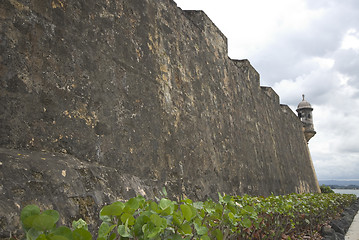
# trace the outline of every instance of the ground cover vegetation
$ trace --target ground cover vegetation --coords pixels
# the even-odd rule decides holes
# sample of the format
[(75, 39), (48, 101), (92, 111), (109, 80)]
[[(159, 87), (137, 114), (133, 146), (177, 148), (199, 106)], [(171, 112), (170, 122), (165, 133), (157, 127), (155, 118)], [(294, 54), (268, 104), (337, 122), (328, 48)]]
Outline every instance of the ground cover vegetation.
[(102, 240), (127, 239), (204, 239), (302, 239), (303, 233), (309, 236), (314, 236), (323, 224), (336, 216), (344, 209), (356, 201), (356, 195), (328, 193), (330, 194), (295, 194), (263, 197), (219, 195), (219, 201), (208, 200), (203, 202), (195, 202), (189, 199), (184, 199), (180, 201), (172, 201), (165, 196), (161, 199), (147, 200), (141, 196), (134, 197), (125, 202), (115, 202), (102, 208), (99, 214), (102, 222), (97, 232), (92, 235), (88, 230), (87, 223), (81, 219), (73, 222), (71, 228), (57, 225), (60, 215), (56, 210), (46, 210), (42, 211), (35, 205), (29, 205), (21, 210), (21, 219), (26, 235), (26, 239), (33, 240), (37, 239), (42, 240), (48, 239), (53, 240), (89, 240), (93, 239)]
[(334, 193), (334, 192), (330, 186), (327, 186), (323, 184), (320, 186), (321, 193)]

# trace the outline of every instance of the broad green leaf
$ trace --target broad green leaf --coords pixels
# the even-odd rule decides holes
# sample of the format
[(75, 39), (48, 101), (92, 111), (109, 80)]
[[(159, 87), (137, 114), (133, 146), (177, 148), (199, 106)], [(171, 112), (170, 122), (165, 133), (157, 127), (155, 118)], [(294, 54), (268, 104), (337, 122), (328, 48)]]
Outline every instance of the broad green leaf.
[(189, 223), (185, 223), (181, 225), (180, 228), (184, 233), (185, 234), (192, 234), (192, 229)]
[(217, 228), (214, 232), (214, 234), (217, 240), (223, 240), (223, 236), (224, 238), (223, 233), (223, 232), (218, 229)]
[[(163, 225), (165, 229), (168, 225), (169, 225), (173, 226), (173, 215), (170, 215), (161, 217), (162, 219), (162, 227)], [(170, 226), (168, 227), (172, 228)]]
[(98, 232), (98, 238), (103, 237), (105, 237), (106, 238), (109, 234), (116, 226), (116, 225), (109, 226), (107, 223), (103, 222), (100, 226)]
[(204, 208), (207, 213), (212, 214), (214, 211), (215, 213), (215, 206), (213, 202), (210, 202), (208, 201), (204, 203)]
[(73, 236), (73, 240), (92, 240), (92, 236), (90, 232), (87, 230), (83, 228), (77, 228), (79, 229), (75, 229), (72, 234)]
[(42, 213), (43, 214), (48, 215), (52, 217), (53, 217), (56, 222), (58, 221), (60, 216), (58, 212), (59, 211), (53, 210), (47, 210)]
[(164, 198), (160, 200), (159, 206), (162, 211), (163, 212), (160, 212), (162, 216), (171, 215), (172, 215), (175, 209), (174, 201), (173, 203), (171, 200), (165, 199)]
[(140, 216), (136, 218), (135, 223), (133, 228), (134, 232), (134, 235), (138, 236), (142, 234), (142, 229), (143, 225), (149, 222), (150, 222), (150, 217), (147, 215), (151, 215), (152, 213), (146, 211), (146, 212), (141, 213), (141, 215)]
[(137, 218), (134, 225), (132, 229), (133, 235), (137, 237), (142, 235), (143, 233), (142, 231), (142, 227), (145, 223), (142, 218), (142, 221), (140, 217), (138, 218)]
[(132, 198), (127, 201), (125, 205), (127, 206), (125, 207), (129, 207), (132, 210), (137, 210), (139, 207), (139, 200), (136, 196), (135, 198)]
[(104, 215), (113, 216), (119, 216), (123, 213), (123, 209), (125, 206), (125, 204), (121, 202), (116, 202), (109, 205), (105, 206), (101, 209), (100, 214), (100, 216), (106, 216)]
[(119, 233), (121, 237), (125, 237), (128, 238), (133, 236), (131, 234), (129, 228), (124, 225), (120, 225), (119, 227), (118, 225), (118, 233)]
[(150, 204), (150, 209), (153, 211), (157, 212), (158, 210), (158, 206), (156, 202), (151, 201)]
[(171, 206), (163, 210), (160, 214), (163, 216), (167, 216), (172, 214), (173, 212), (173, 206), (172, 208)]
[(233, 202), (229, 202), (227, 205), (227, 209), (228, 209), (234, 214), (236, 214), (237, 213), (237, 209), (235, 205), (234, 206)]
[(243, 220), (242, 218), (241, 225), (246, 228), (250, 228), (252, 225), (252, 223), (250, 219), (246, 218), (244, 218)]
[(166, 226), (164, 226), (164, 222), (166, 225), (167, 221), (156, 214), (152, 214), (150, 217), (151, 222), (157, 227), (162, 227), (162, 225), (165, 229)]
[(109, 231), (108, 229), (109, 233), (117, 226), (115, 225), (111, 225)]
[(32, 226), (33, 222), (36, 217), (36, 216), (40, 215), (40, 210), (38, 206), (34, 205), (28, 205), (22, 209), (21, 213), (20, 218), (25, 229), (27, 232)]
[(202, 202), (194, 202), (193, 205), (194, 208), (199, 209), (203, 209), (204, 203)]
[(29, 240), (34, 240), (38, 238), (42, 232), (43, 231), (39, 231), (33, 228), (32, 228), (26, 232), (26, 239)]
[(244, 209), (247, 213), (251, 213), (250, 214), (255, 212), (254, 208), (251, 206), (245, 206)]
[(145, 236), (150, 239), (155, 237), (161, 232), (161, 228), (159, 227), (154, 226), (156, 225), (150, 224), (145, 224), (142, 229)]
[(218, 191), (219, 202), (222, 203), (223, 201), (223, 197)]
[(112, 217), (108, 215), (105, 215), (101, 216), (100, 214), (100, 220), (101, 218), (102, 222), (104, 222), (110, 225), (114, 222), (113, 221)]
[[(161, 228), (159, 227), (152, 227), (152, 225), (150, 229), (149, 227), (145, 234), (149, 239), (156, 237), (161, 231)], [(148, 223), (147, 226), (149, 226)]]
[(188, 206), (191, 208), (192, 216), (192, 220), (197, 214), (197, 209), (195, 208), (191, 205)]
[(182, 223), (184, 219), (184, 218), (183, 214), (179, 211), (177, 213), (176, 211), (173, 215), (173, 222), (176, 226), (180, 226)]
[(164, 198), (163, 198), (160, 200), (159, 207), (163, 210), (169, 207), (173, 204), (171, 200)]
[(208, 231), (207, 227), (203, 226), (201, 226), (195, 223), (194, 225), (196, 230), (197, 234), (201, 236), (207, 234), (208, 232)]
[(227, 195), (223, 197), (223, 201), (226, 203), (229, 203), (231, 201), (232, 197), (228, 195)]
[(139, 208), (143, 208), (145, 205), (147, 201), (146, 200), (143, 196), (138, 196), (136, 197), (139, 204)]
[(170, 240), (185, 240), (183, 239), (187, 240), (187, 238), (184, 238), (182, 235), (178, 234), (172, 234), (169, 239)]
[(33, 227), (33, 223), (36, 218), (39, 215), (31, 215), (33, 216), (29, 216), (22, 221), (23, 226), (25, 229), (27, 231)]
[(233, 220), (235, 219), (235, 217), (233, 213), (231, 212), (229, 212), (228, 215), (229, 218)]
[(112, 233), (108, 239), (109, 240), (113, 240), (117, 237), (116, 233)]
[(151, 230), (150, 228), (154, 228), (154, 225), (149, 223), (150, 224), (144, 224), (142, 227), (142, 231), (146, 237), (147, 237), (147, 236)]
[(218, 202), (215, 206), (215, 211), (220, 217), (222, 215), (223, 209), (223, 205), (222, 204), (218, 204)]
[(20, 219), (21, 217), (21, 221), (24, 221), (27, 217), (32, 216), (38, 215), (40, 214), (40, 210), (38, 206), (34, 205), (28, 205), (22, 209)]
[(50, 235), (50, 236), (52, 240), (52, 235), (53, 237), (58, 236), (65, 237), (66, 239), (71, 240), (73, 239), (72, 232), (68, 227), (62, 226), (60, 227), (59, 227), (53, 230)]
[(191, 199), (187, 198), (185, 200), (184, 198), (181, 202), (191, 205), (193, 202)]
[(128, 220), (128, 225), (130, 225), (131, 226), (135, 224), (135, 218), (131, 215), (133, 214), (125, 213), (122, 216), (121, 214), (121, 219), (122, 223), (124, 223), (125, 224)]
[(43, 234), (39, 235), (36, 239), (37, 240), (47, 240), (47, 238), (45, 234)]
[(40, 231), (46, 231), (54, 228), (57, 221), (58, 220), (54, 217), (46, 214), (41, 213), (43, 214), (38, 215), (33, 221), (33, 228)]
[(183, 205), (180, 205), (181, 210), (185, 219), (188, 221), (190, 221), (192, 217), (192, 212), (191, 208), (187, 205), (185, 204), (181, 204)]
[(160, 227), (156, 227), (150, 232), (152, 233), (148, 234), (148, 238), (153, 238), (157, 236), (157, 235), (161, 233), (161, 228)]

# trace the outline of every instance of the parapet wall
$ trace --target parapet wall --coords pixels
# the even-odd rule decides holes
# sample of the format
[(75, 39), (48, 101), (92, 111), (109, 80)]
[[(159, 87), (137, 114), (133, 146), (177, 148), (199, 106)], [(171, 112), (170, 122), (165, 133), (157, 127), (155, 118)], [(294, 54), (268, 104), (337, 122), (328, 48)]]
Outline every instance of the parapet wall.
[[(164, 185), (172, 197), (178, 198), (186, 196), (196, 199), (217, 198), (217, 193), (262, 195), (298, 192), (315, 192), (319, 190), (300, 121), (290, 109), (279, 104), (279, 98), (271, 88), (260, 88), (259, 75), (247, 60), (231, 60), (227, 54), (227, 39), (202, 11), (182, 11), (172, 0), (123, 0), (111, 1), (59, 0), (45, 1), (5, 0), (0, 2), (1, 17), (0, 114), (0, 177), (8, 179), (0, 184), (0, 212), (5, 212), (3, 222), (12, 221), (20, 207), (30, 203), (38, 203), (67, 211), (73, 217), (83, 214), (80, 202), (100, 206), (116, 199), (124, 199), (140, 194), (153, 199)], [(52, 182), (57, 184), (56, 196), (50, 193)], [(22, 181), (11, 181), (7, 178), (25, 176)], [(42, 172), (42, 165), (51, 166)], [(11, 229), (6, 224), (2, 229)]]

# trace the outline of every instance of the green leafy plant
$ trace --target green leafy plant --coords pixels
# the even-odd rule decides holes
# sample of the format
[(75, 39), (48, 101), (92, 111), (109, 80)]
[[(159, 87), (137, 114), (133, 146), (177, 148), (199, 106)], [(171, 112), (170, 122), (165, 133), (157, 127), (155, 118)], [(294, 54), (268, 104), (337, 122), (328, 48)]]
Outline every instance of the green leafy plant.
[(323, 185), (320, 186), (321, 193), (334, 193), (334, 192), (330, 187), (323, 184)]
[(31, 240), (36, 240), (34, 239), (43, 240), (47, 239), (52, 240), (64, 240), (68, 239), (75, 240), (91, 240), (93, 235), (87, 230), (87, 226), (86, 222), (81, 219), (73, 223), (73, 231), (69, 228), (64, 226), (56, 227), (56, 223), (58, 222), (59, 218), (59, 213), (55, 210), (48, 210), (41, 212), (39, 207), (35, 205), (29, 205), (22, 209), (20, 218), (24, 229), (26, 233), (26, 239)]
[[(96, 236), (98, 240), (131, 239), (218, 239), (283, 239), (298, 239), (295, 237), (305, 232), (312, 236), (315, 232), (315, 227), (333, 217), (356, 200), (356, 195), (331, 194), (294, 194), (279, 196), (272, 195), (266, 198), (262, 197), (219, 195), (219, 201), (208, 200), (203, 202), (194, 202), (188, 198), (177, 202), (164, 197), (156, 201), (148, 200), (141, 196), (134, 197), (125, 202), (117, 202), (104, 206), (100, 212), (101, 223)], [(21, 213), (21, 219), (27, 239), (84, 240), (93, 238), (88, 229), (87, 223), (81, 219), (72, 223), (72, 228), (56, 225), (59, 219), (59, 213), (54, 210), (46, 210), (42, 212), (37, 206), (29, 205), (24, 208)], [(167, 195), (164, 189), (163, 196)]]

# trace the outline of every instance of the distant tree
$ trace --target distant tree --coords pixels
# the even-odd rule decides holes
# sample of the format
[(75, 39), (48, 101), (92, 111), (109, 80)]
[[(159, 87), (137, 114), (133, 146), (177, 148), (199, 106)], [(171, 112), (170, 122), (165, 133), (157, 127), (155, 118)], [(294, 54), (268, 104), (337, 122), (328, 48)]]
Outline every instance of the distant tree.
[(320, 186), (321, 193), (334, 193), (334, 192), (330, 187), (323, 184), (323, 185)]

